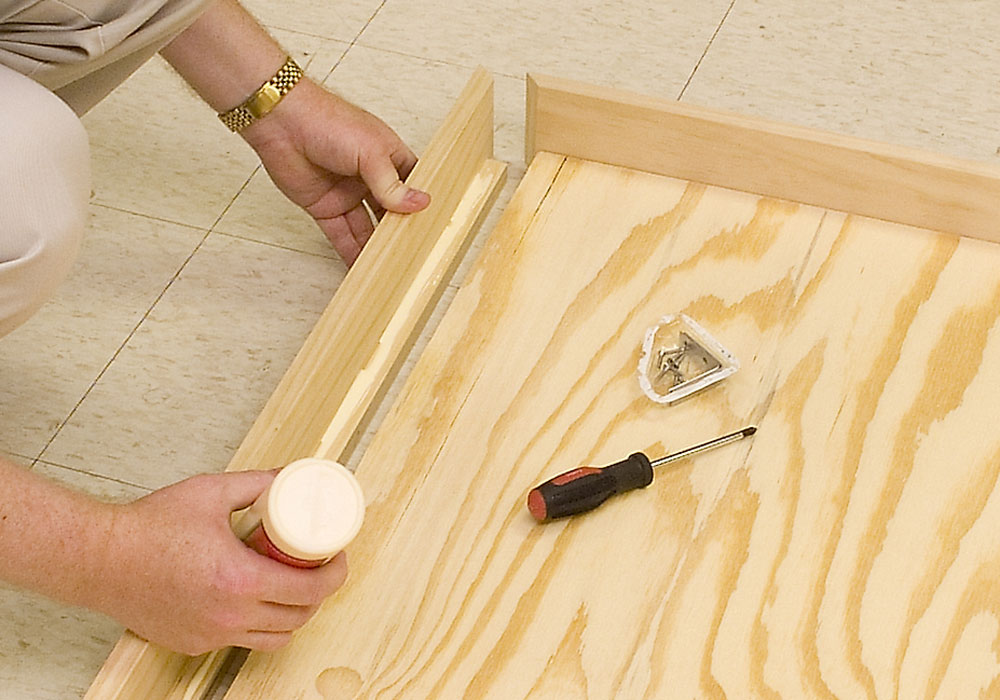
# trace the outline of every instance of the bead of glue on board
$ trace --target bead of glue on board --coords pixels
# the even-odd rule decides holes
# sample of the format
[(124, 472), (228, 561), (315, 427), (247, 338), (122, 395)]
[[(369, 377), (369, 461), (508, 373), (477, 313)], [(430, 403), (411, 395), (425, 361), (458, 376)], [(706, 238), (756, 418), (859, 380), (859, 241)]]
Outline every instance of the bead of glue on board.
[(346, 547), (359, 531), (364, 515), (364, 498), (360, 485), (352, 473), (337, 462), (315, 458), (306, 458), (292, 463), (282, 469), (268, 487), (234, 524), (233, 530), (247, 545), (259, 553), (283, 563), (301, 568), (314, 568), (326, 563)]

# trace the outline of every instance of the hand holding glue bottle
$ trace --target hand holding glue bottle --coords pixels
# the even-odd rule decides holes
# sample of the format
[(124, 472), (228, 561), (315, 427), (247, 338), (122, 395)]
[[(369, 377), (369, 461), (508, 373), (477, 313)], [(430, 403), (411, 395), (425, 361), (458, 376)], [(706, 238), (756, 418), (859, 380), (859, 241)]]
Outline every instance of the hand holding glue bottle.
[[(6, 504), (0, 561), (17, 565), (0, 566), (0, 577), (63, 602), (105, 613), (144, 639), (169, 650), (193, 656), (231, 645), (269, 652), (283, 647), (345, 581), (347, 564), (345, 548), (360, 528), (365, 504), (353, 475), (338, 464), (313, 460), (272, 471), (237, 471), (193, 476), (126, 503), (106, 503), (54, 485), (0, 458), (0, 473), (16, 486)], [(49, 510), (41, 525), (33, 516), (41, 503)]]
[(315, 458), (305, 458), (292, 463), (282, 469), (267, 488), (246, 511), (241, 514), (233, 525), (234, 533), (254, 550), (284, 564), (300, 568), (313, 568), (324, 565), (345, 548), (360, 530), (364, 514), (364, 498), (360, 485), (352, 473), (337, 462)]

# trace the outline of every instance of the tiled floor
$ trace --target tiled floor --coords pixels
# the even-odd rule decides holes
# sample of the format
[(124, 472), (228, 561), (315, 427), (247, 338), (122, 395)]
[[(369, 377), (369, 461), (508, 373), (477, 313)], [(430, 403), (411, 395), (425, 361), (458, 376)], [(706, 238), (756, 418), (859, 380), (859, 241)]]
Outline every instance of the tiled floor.
[[(40, 472), (107, 498), (130, 498), (199, 471), (221, 471), (345, 272), (311, 221), (274, 191), (249, 148), (232, 136), (161, 61), (155, 59), (84, 119), (92, 140), (95, 181), (91, 230), (73, 276), (31, 322), (0, 342), (0, 452)], [(387, 120), (418, 153), (424, 147), (474, 67), (481, 64), (495, 73), (497, 84), (497, 155), (511, 163), (509, 193), (522, 173), (523, 73), (536, 70), (1000, 164), (1000, 14), (982, 0), (804, 3), (787, 0), (620, 0), (613, 2), (478, 0), (456, 3), (439, 0), (252, 0), (249, 5), (313, 76)], [(0, 700), (79, 697), (120, 632), (115, 624), (94, 614), (62, 607), (21, 592), (0, 588)], [(153, 91), (169, 94), (173, 110), (148, 109)]]

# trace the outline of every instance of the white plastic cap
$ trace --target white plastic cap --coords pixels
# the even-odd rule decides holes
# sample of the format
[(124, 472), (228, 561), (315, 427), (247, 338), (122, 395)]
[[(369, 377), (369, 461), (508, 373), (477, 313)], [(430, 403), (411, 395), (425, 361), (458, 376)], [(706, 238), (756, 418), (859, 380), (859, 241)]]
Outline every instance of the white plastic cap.
[(346, 547), (359, 531), (363, 520), (365, 505), (360, 485), (352, 473), (337, 462), (315, 458), (306, 458), (292, 463), (281, 470), (268, 488), (266, 507), (262, 519), (265, 532), (275, 546), (290, 557), (306, 560), (321, 560), (330, 558)]

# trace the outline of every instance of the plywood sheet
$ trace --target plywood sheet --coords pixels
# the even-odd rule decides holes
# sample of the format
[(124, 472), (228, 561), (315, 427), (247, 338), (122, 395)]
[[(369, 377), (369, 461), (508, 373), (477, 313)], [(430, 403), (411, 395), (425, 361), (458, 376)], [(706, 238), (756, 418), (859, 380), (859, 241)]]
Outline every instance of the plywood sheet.
[[(998, 688), (998, 609), (1000, 436), (991, 425), (1000, 408), (1000, 246), (545, 153), (539, 156), (357, 471), (373, 503), (362, 535), (351, 549), (352, 578), (286, 652), (251, 656), (227, 698), (471, 697), (479, 698), (900, 697), (970, 697)], [(751, 423), (760, 423), (756, 438), (663, 471), (648, 489), (614, 499), (593, 514), (540, 526), (527, 515), (523, 496), (532, 485), (571, 466), (612, 462), (639, 448), (654, 456)], [(670, 408), (642, 397), (635, 375), (642, 332), (663, 313), (684, 311), (704, 324), (742, 361), (742, 369), (725, 383)]]

